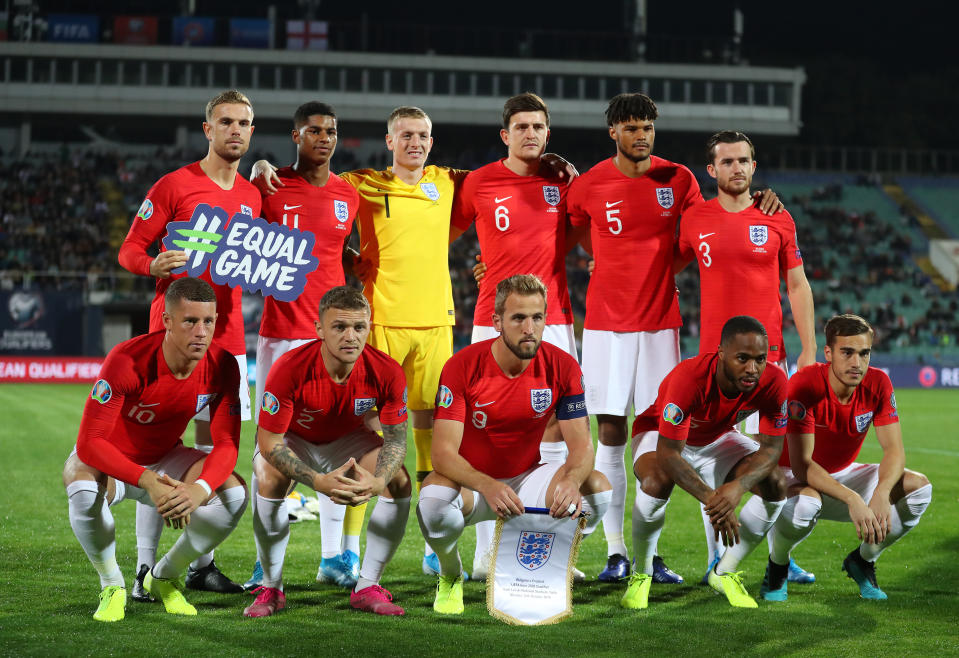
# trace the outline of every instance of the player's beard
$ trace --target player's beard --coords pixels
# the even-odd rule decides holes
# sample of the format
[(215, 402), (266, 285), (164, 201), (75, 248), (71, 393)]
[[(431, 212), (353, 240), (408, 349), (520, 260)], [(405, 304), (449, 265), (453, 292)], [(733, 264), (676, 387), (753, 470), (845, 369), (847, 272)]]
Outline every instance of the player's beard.
[(618, 148), (620, 154), (627, 159), (635, 163), (638, 163), (649, 159), (652, 153), (652, 144), (650, 144), (647, 153), (644, 155), (634, 155), (617, 144)]
[(512, 353), (518, 358), (522, 360), (528, 360), (533, 358), (536, 354), (541, 343), (541, 339), (535, 343), (535, 347), (529, 348), (525, 348), (518, 343), (511, 343), (504, 332), (501, 334), (503, 342)]

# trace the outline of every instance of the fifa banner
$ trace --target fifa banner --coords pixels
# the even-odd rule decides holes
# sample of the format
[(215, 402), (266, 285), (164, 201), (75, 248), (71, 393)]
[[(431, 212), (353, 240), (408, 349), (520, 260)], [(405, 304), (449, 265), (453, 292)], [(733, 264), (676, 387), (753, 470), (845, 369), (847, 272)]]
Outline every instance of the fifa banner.
[(572, 589), (573, 571), (586, 519), (582, 515), (577, 521), (567, 517), (559, 519), (549, 516), (548, 509), (525, 507), (526, 513), (507, 521), (497, 520), (487, 579), (487, 608), (492, 616), (506, 623), (516, 625), (544, 625), (557, 623), (572, 615)]
[(99, 30), (100, 20), (97, 15), (73, 14), (52, 14), (47, 16), (47, 23), (48, 27), (47, 34), (49, 41), (58, 42), (81, 42), (94, 43), (99, 42), (100, 36)]
[[(163, 244), (167, 250), (184, 250), (187, 254), (187, 264), (171, 272), (175, 274), (185, 273), (196, 278), (208, 270), (214, 284), (238, 287), (247, 292), (257, 292), (280, 301), (293, 301), (303, 292), (308, 274), (317, 268), (319, 261), (312, 253), (315, 237), (313, 233), (273, 223), (241, 213), (230, 216), (224, 209), (199, 203), (189, 221), (169, 222)], [(137, 215), (148, 218), (152, 213), (152, 206), (147, 199)], [(336, 213), (347, 213), (346, 204), (334, 208)]]

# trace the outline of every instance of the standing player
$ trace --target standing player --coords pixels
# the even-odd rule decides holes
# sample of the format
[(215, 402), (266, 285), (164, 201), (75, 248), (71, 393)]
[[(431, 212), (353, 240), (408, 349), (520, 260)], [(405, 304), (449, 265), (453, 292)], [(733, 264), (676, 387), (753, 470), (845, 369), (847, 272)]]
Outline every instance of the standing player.
[[(402, 465), (406, 452), (406, 389), (402, 369), (387, 355), (365, 344), (371, 328), (369, 303), (359, 291), (342, 285), (325, 293), (319, 304), (319, 321), (315, 322), (317, 340), (288, 352), (277, 360), (268, 378), (262, 399), (254, 462), (258, 485), (254, 515), (254, 532), (264, 577), (256, 599), (243, 613), (249, 617), (269, 616), (286, 606), (282, 586), (282, 570), (289, 533), (289, 521), (283, 502), (292, 481), (302, 482), (340, 504), (357, 505), (379, 495), (370, 520), (363, 566), (349, 601), (354, 608), (383, 615), (403, 615), (403, 609), (391, 602), (391, 594), (377, 583), (403, 537), (409, 513), (411, 491), (410, 478)], [(364, 415), (374, 407), (378, 408), (384, 438), (364, 426)]]
[[(565, 255), (579, 237), (568, 231), (566, 215), (566, 183), (541, 161), (549, 138), (549, 111), (544, 101), (537, 95), (527, 92), (508, 99), (504, 105), (501, 138), (508, 150), (507, 157), (469, 173), (455, 198), (450, 238), (455, 239), (475, 223), (480, 248), (486, 268), (475, 306), (472, 337), (473, 343), (497, 337), (498, 332), (493, 325), (495, 282), (519, 273), (534, 273), (546, 285), (548, 292), (546, 324), (542, 338), (577, 358), (566, 275)], [(485, 578), (494, 522), (477, 523), (477, 539), (472, 575), (473, 580)], [(554, 420), (547, 427), (540, 450), (543, 461), (565, 461), (566, 449)]]
[[(281, 189), (274, 195), (262, 194), (263, 217), (270, 221), (313, 233), (315, 239), (312, 254), (318, 259), (319, 267), (308, 275), (303, 293), (293, 302), (280, 302), (271, 297), (265, 298), (257, 346), (256, 364), (257, 368), (256, 399), (261, 400), (272, 364), (283, 354), (316, 338), (314, 320), (321, 297), (331, 288), (344, 285), (345, 279), (342, 263), (358, 206), (358, 196), (354, 188), (330, 171), (330, 163), (337, 144), (337, 120), (334, 109), (327, 104), (313, 101), (300, 106), (294, 114), (292, 138), (297, 147), (296, 163), (276, 171)], [(355, 586), (359, 564), (359, 531), (346, 537), (347, 545), (341, 554), (341, 542), (345, 508), (330, 501), (328, 497), (320, 493), (322, 558), (317, 579), (347, 587)], [(249, 584), (259, 584), (255, 568), (254, 575)], [(360, 527), (365, 508), (359, 509)], [(254, 488), (258, 475), (254, 472)], [(256, 415), (258, 421), (260, 413), (257, 406)]]
[[(873, 336), (872, 327), (862, 318), (849, 314), (832, 317), (826, 324), (825, 364), (816, 364), (800, 371), (788, 381), (789, 414), (788, 449), (781, 458), (790, 494), (770, 535), (770, 558), (761, 591), (765, 600), (785, 601), (787, 597), (787, 570), (791, 550), (811, 533), (819, 518), (852, 523), (862, 543), (843, 560), (843, 569), (858, 585), (862, 598), (883, 600), (887, 598), (876, 582), (875, 561), (883, 551), (916, 526), (931, 501), (932, 485), (923, 474), (906, 469), (901, 429), (892, 384), (885, 372), (869, 366)], [(876, 437), (884, 453), (879, 464), (859, 464), (856, 460), (871, 423), (875, 426)]]
[[(697, 259), (701, 285), (700, 353), (712, 352), (718, 345), (721, 328), (730, 317), (743, 314), (757, 317), (768, 331), (770, 346), (770, 362), (788, 372), (782, 332), (781, 281), (785, 281), (787, 293), (802, 347), (798, 360), (799, 369), (815, 362), (816, 346), (813, 296), (804, 272), (793, 219), (786, 211), (768, 217), (753, 206), (750, 187), (756, 164), (753, 144), (742, 132), (722, 131), (712, 136), (707, 143), (708, 173), (717, 181), (718, 197), (686, 212), (681, 224), (678, 248), (682, 262)], [(814, 577), (791, 562), (792, 577), (799, 582), (812, 582)], [(708, 554), (713, 562), (718, 558), (718, 546), (711, 539), (707, 528)], [(746, 433), (755, 433), (758, 429), (757, 418), (753, 417), (746, 422)], [(731, 290), (738, 291), (733, 301), (727, 293)]]
[[(758, 607), (743, 586), (742, 573), (733, 571), (770, 529), (784, 504), (785, 487), (782, 474), (777, 466), (786, 429), (786, 375), (780, 368), (767, 368), (768, 340), (764, 327), (754, 318), (739, 315), (724, 323), (718, 352), (704, 353), (680, 363), (663, 380), (655, 403), (636, 418), (633, 425), (634, 442), (639, 433), (659, 430), (655, 446), (644, 440), (638, 448), (655, 452), (661, 473), (657, 480), (669, 483), (650, 494), (656, 504), (653, 529), (636, 546), (637, 560), (649, 555), (665, 520), (665, 510), (674, 482), (704, 504), (714, 532), (729, 547), (717, 565), (708, 573), (708, 583), (737, 607)], [(621, 603), (626, 608), (647, 608), (651, 576), (635, 571)], [(754, 412), (760, 413), (760, 429), (756, 442), (733, 427)], [(742, 509), (737, 520), (736, 509), (747, 490), (754, 494)]]
[[(608, 548), (608, 561), (598, 580), (611, 583), (630, 575), (628, 552), (623, 535), (626, 491), (625, 447), (627, 441), (626, 418), (631, 408), (642, 411), (653, 402), (659, 382), (680, 361), (679, 338), (680, 316), (673, 270), (676, 224), (689, 207), (702, 202), (699, 184), (687, 168), (652, 155), (658, 111), (652, 100), (641, 93), (620, 94), (610, 100), (606, 112), (609, 135), (616, 145), (616, 155), (594, 166), (571, 184), (567, 204), (573, 226), (588, 228), (595, 265), (587, 292), (582, 358), (588, 409), (597, 416), (598, 440), (595, 467), (611, 481), (614, 497), (603, 521)], [(654, 552), (653, 562), (638, 567), (653, 575), (656, 582), (679, 583), (683, 578), (672, 572)], [(638, 486), (633, 515), (634, 533), (651, 506)], [(659, 471), (646, 462), (655, 462), (654, 454), (636, 465), (642, 483)]]
[[(248, 149), (253, 131), (253, 111), (248, 97), (235, 90), (220, 93), (208, 102), (203, 130), (209, 142), (208, 154), (202, 159), (164, 176), (150, 189), (135, 218), (119, 252), (119, 263), (132, 273), (156, 277), (156, 293), (151, 307), (150, 327), (153, 332), (161, 328), (164, 294), (167, 288), (179, 275), (172, 275), (171, 271), (186, 264), (186, 252), (177, 250), (163, 250), (155, 257), (148, 256), (147, 249), (164, 236), (168, 222), (189, 220), (198, 204), (206, 204), (224, 209), (230, 217), (238, 213), (257, 218), (260, 212), (260, 194), (248, 181), (236, 174), (239, 162)], [(208, 271), (200, 277), (212, 285), (216, 294), (219, 320), (213, 340), (236, 358), (241, 375), (247, 372), (241, 289), (213, 284)], [(140, 585), (145, 574), (153, 564), (163, 522), (150, 510), (138, 505), (137, 518), (137, 535), (139, 574), (133, 597), (138, 600), (150, 600)], [(185, 581), (188, 588), (227, 593), (241, 592), (242, 588), (217, 570), (211, 554), (203, 556), (192, 565)], [(209, 451), (211, 445), (209, 412), (204, 406), (195, 419), (196, 445), (200, 450)], [(250, 419), (249, 389), (244, 375), (238, 385), (242, 420)]]
[[(185, 529), (171, 549), (145, 576), (145, 589), (161, 600), (169, 614), (196, 615), (196, 609), (184, 599), (177, 579), (192, 561), (221, 543), (236, 526), (247, 505), (246, 487), (234, 470), (240, 436), (238, 388), (240, 377), (235, 361), (225, 349), (211, 344), (217, 316), (215, 292), (206, 282), (184, 277), (166, 288), (161, 322), (164, 329), (120, 343), (107, 357), (83, 413), (76, 448), (64, 464), (63, 479), (69, 501), (69, 517), (73, 531), (100, 577), (102, 592), (94, 620), (103, 621), (123, 620), (126, 600), (125, 583), (115, 557), (114, 520), (109, 508), (126, 497), (154, 506), (170, 526)], [(198, 409), (210, 408), (213, 448), (208, 455), (182, 445), (181, 435)]]
[[(497, 284), (494, 321), (500, 337), (476, 343), (458, 352), (444, 367), (437, 399), (436, 435), (433, 445), (434, 472), (428, 476), (421, 491), (417, 511), (422, 532), (438, 556), (440, 567), (434, 610), (442, 615), (463, 613), (461, 565), (457, 549), (458, 539), (466, 524), (524, 513), (524, 506), (549, 506), (551, 515), (559, 518), (587, 510), (591, 515), (586, 532), (593, 530), (612, 496), (607, 478), (593, 468), (593, 457), (580, 368), (573, 357), (542, 339), (547, 312), (547, 289), (535, 275), (515, 275)], [(539, 463), (540, 438), (554, 410), (570, 454), (565, 463)]]

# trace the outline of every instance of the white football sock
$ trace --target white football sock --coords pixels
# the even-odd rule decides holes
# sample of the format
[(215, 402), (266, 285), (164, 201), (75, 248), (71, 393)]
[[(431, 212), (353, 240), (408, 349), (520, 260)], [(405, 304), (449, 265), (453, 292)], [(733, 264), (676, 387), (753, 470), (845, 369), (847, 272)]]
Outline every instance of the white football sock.
[(254, 507), (253, 527), (257, 554), (263, 573), (262, 586), (282, 589), (282, 574), (287, 546), (290, 534), (290, 525), (283, 499), (270, 499), (256, 494), (256, 501)]
[(653, 559), (656, 554), (658, 543), (658, 539), (664, 526), (666, 509), (669, 499), (659, 499), (646, 494), (641, 488), (637, 488), (632, 514), (633, 540), (636, 563), (636, 570), (651, 575), (653, 571)]
[(355, 589), (359, 590), (379, 582), (386, 564), (391, 560), (404, 535), (410, 509), (410, 498), (394, 499), (386, 498), (380, 495), (369, 519), (367, 530), (367, 544), (360, 572), (360, 578), (363, 582), (358, 581)]
[(482, 521), (475, 524), (476, 532), (476, 544), (474, 554), (473, 567), (473, 571), (478, 573), (488, 571), (489, 557), (496, 521)]
[(728, 547), (716, 567), (716, 573), (721, 574), (735, 571), (740, 563), (760, 542), (773, 525), (785, 504), (785, 500), (773, 501), (768, 501), (754, 494), (742, 508), (739, 515), (740, 526), (739, 530), (740, 542)]
[(878, 544), (870, 544), (862, 543), (860, 547), (860, 554), (866, 561), (874, 562), (885, 549), (900, 539), (914, 527), (918, 524), (919, 520), (931, 501), (932, 484), (928, 484), (904, 496), (891, 507), (890, 522), (890, 527), (884, 540)]
[(822, 506), (821, 500), (815, 497), (803, 495), (797, 495), (787, 499), (778, 518), (767, 535), (770, 559), (775, 563), (781, 565), (789, 565), (791, 551), (800, 543), (809, 536), (816, 525)]
[(114, 519), (105, 500), (105, 492), (93, 480), (78, 480), (67, 485), (66, 489), (69, 505), (69, 520), (74, 533), (91, 563), (99, 575), (101, 588), (114, 585), (125, 587), (125, 583), (115, 557), (115, 526)]
[(596, 450), (595, 469), (606, 476), (612, 487), (612, 495), (610, 504), (602, 520), (604, 532), (607, 544), (607, 555), (619, 554), (628, 558), (629, 554), (624, 539), (624, 527), (625, 505), (627, 486), (627, 474), (624, 458), (626, 446), (609, 446), (599, 443)]
[(422, 533), (428, 543), (436, 552), (443, 575), (450, 577), (459, 576), (463, 570), (457, 548), (458, 540), (465, 526), (462, 510), (463, 504), (462, 497), (454, 489), (439, 485), (427, 485), (420, 490), (417, 514)]
[(136, 536), (137, 558), (137, 570), (142, 563), (152, 568), (156, 561), (156, 551), (164, 523), (162, 517), (153, 506), (137, 501), (136, 506)]
[(541, 442), (540, 447), (541, 463), (565, 463), (568, 453), (568, 448), (564, 440), (559, 442)]
[(612, 490), (604, 491), (582, 496), (583, 503), (582, 510), (589, 513), (583, 533), (584, 538), (589, 536), (599, 524), (609, 507), (612, 496)]
[(190, 562), (203, 555), (212, 552), (214, 548), (225, 540), (236, 526), (246, 508), (248, 500), (245, 486), (235, 486), (218, 493), (209, 502), (193, 511), (190, 522), (183, 531), (180, 537), (166, 555), (157, 562), (152, 571), (154, 577), (164, 579), (176, 578), (185, 571)]
[(344, 505), (334, 503), (329, 497), (324, 494), (317, 492), (320, 509), (321, 549), (321, 558), (332, 558), (340, 554), (343, 537), (343, 523), (346, 509)]
[(717, 541), (715, 537), (715, 531), (709, 519), (709, 515), (706, 513), (704, 505), (700, 504), (701, 517), (704, 525), (707, 553), (707, 568), (717, 556), (721, 557), (724, 553), (726, 549), (721, 540)]

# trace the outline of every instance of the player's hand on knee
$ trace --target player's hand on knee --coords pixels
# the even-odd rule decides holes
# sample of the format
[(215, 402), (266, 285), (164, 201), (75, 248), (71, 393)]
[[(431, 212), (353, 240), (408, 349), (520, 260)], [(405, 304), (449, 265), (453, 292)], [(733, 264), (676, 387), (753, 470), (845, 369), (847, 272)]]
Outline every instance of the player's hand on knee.
[(725, 483), (716, 489), (713, 494), (705, 503), (705, 509), (710, 518), (717, 517), (722, 517), (734, 513), (744, 493), (744, 492), (738, 480)]
[(524, 514), (525, 509), (521, 501), (512, 488), (504, 483), (495, 480), (481, 489), (479, 493), (483, 496), (490, 508), (499, 518), (507, 519), (513, 516)]
[(177, 250), (161, 251), (151, 262), (150, 267), (150, 274), (156, 278), (165, 279), (171, 277), (171, 271), (187, 264), (187, 256), (185, 251)]
[(365, 469), (357, 462), (352, 472), (352, 479), (357, 482), (358, 489), (356, 496), (360, 500), (354, 501), (353, 505), (361, 504), (380, 494), (386, 486), (386, 481), (382, 478), (377, 476)]
[(353, 505), (357, 504), (362, 492), (363, 487), (351, 476), (355, 474), (354, 469), (358, 466), (355, 459), (351, 458), (346, 462), (336, 469), (326, 474), (318, 474), (314, 481), (314, 489), (319, 492), (328, 495), (336, 504)]
[(576, 516), (581, 512), (582, 506), (582, 496), (579, 491), (579, 486), (573, 481), (568, 479), (564, 479), (557, 482), (553, 490), (553, 500), (549, 514), (555, 518), (562, 518), (568, 516)]
[(879, 543), (883, 541), (890, 527), (891, 511), (891, 506), (886, 495), (874, 495), (869, 503), (869, 507), (875, 515), (878, 530), (875, 543)]
[(250, 180), (261, 192), (269, 195), (273, 195), (278, 191), (277, 188), (285, 186), (275, 172), (278, 169), (265, 159), (262, 159), (255, 162), (251, 170)]
[(727, 515), (717, 522), (712, 523), (714, 530), (714, 536), (717, 541), (722, 540), (723, 544), (728, 547), (739, 543), (740, 539), (739, 530), (739, 522), (735, 515)]
[(181, 482), (163, 474), (159, 479), (161, 483), (173, 487), (157, 501), (157, 510), (165, 519), (178, 520), (185, 520), (182, 525), (187, 525), (191, 514), (209, 498), (207, 491), (199, 484)]

